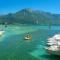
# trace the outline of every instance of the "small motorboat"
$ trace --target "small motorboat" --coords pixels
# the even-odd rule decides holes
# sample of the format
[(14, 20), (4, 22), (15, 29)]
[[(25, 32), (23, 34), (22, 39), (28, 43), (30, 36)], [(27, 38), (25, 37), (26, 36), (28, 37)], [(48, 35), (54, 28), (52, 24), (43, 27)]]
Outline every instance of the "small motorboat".
[(27, 34), (24, 38), (26, 40), (31, 40), (32, 38), (31, 34)]

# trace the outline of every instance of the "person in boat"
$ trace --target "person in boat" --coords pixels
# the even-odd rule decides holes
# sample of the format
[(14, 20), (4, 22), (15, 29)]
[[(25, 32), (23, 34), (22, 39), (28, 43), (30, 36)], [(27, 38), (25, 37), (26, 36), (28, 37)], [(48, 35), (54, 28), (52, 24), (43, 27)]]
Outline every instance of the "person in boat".
[(25, 40), (31, 40), (32, 37), (31, 34), (27, 33), (26, 37), (25, 35)]

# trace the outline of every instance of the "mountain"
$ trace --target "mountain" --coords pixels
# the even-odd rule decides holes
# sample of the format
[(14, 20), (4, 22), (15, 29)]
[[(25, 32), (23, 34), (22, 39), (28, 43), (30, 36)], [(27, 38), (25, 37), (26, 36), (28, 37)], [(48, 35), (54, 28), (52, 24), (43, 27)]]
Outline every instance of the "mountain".
[(26, 9), (23, 9), (15, 13), (10, 13), (6, 15), (2, 16), (0, 16), (0, 23), (6, 23), (4, 22), (10, 23), (14, 23), (27, 24), (33, 24), (37, 25), (35, 24), (42, 25), (60, 25), (60, 14), (54, 14), (47, 12), (35, 10), (33, 10), (29, 8), (24, 8)]

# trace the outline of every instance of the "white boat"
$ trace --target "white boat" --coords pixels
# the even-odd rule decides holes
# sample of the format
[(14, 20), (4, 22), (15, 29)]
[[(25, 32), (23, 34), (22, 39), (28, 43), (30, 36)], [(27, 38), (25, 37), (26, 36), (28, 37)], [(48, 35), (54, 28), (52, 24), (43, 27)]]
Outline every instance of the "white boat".
[(53, 37), (48, 39), (46, 48), (45, 48), (48, 53), (55, 55), (60, 55), (60, 34), (58, 34), (54, 36)]
[(0, 36), (2, 36), (3, 35), (5, 31), (0, 31)]

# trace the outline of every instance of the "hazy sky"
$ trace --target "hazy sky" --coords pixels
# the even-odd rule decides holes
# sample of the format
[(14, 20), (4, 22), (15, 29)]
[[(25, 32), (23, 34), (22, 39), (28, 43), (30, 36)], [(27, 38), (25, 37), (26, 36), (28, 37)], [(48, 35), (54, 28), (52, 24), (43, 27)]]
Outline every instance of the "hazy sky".
[(60, 0), (0, 0), (0, 14), (7, 14), (5, 13), (13, 12), (13, 13), (20, 10), (24, 8), (31, 8), (35, 10), (35, 9), (38, 10), (42, 10), (47, 12), (56, 13), (60, 14)]

